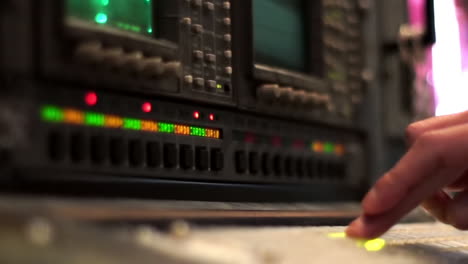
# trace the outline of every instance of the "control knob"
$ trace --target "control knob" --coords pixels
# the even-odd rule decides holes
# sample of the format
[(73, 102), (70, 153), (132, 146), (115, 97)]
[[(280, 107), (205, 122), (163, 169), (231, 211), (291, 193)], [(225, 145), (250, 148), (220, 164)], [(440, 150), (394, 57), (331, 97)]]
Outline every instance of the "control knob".
[(275, 102), (279, 100), (280, 94), (281, 93), (280, 88), (278, 84), (265, 84), (260, 86), (257, 90), (257, 98), (262, 101), (273, 102)]

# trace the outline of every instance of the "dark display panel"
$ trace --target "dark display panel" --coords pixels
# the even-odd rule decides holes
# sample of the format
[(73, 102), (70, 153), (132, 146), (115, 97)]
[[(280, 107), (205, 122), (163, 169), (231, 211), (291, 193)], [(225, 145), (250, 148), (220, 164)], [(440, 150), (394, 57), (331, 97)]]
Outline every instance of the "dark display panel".
[(300, 0), (253, 0), (254, 19), (254, 34), (255, 56), (257, 62), (260, 63), (301, 72), (307, 72), (309, 47), (308, 42), (308, 27), (306, 21), (306, 1)]

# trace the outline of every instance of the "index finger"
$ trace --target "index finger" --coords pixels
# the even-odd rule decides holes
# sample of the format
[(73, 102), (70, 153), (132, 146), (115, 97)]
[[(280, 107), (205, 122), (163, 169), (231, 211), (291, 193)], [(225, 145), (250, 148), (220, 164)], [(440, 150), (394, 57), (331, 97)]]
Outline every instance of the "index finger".
[(468, 111), (461, 113), (450, 115), (434, 117), (423, 121), (416, 122), (408, 126), (406, 130), (406, 136), (409, 146), (412, 146), (417, 140), (423, 134), (431, 131), (438, 130), (450, 127), (464, 124), (468, 122)]
[[(468, 137), (464, 136), (468, 133), (468, 125), (462, 125), (426, 133), (421, 136), (409, 151), (396, 166), (379, 181), (368, 194), (363, 201), (363, 214), (368, 217), (373, 216), (377, 216), (390, 213), (391, 217), (388, 217), (386, 228), (390, 225), (395, 223), (401, 217), (410, 210), (415, 207), (423, 200), (443, 187), (448, 185), (456, 180), (467, 167), (466, 163), (468, 146)], [(450, 173), (445, 175), (445, 171)], [(443, 171), (444, 175), (439, 174)]]

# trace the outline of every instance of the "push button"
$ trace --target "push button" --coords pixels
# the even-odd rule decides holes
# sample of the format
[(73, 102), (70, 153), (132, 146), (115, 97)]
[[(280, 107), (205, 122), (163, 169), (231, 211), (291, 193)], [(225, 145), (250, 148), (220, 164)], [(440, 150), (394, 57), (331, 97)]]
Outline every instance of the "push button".
[(100, 164), (102, 163), (106, 160), (107, 152), (107, 144), (106, 139), (102, 136), (94, 136), (92, 137), (91, 138), (91, 142), (90, 147), (91, 145), (91, 157), (92, 161), (96, 164)]
[(273, 169), (276, 176), (281, 176), (283, 173), (283, 161), (281, 156), (279, 155), (275, 155), (273, 159)]
[(126, 146), (124, 142), (121, 138), (112, 138), (110, 142), (110, 154), (111, 162), (112, 164), (117, 166), (122, 165), (125, 161), (127, 150), (126, 151)]
[(235, 154), (235, 159), (236, 169), (237, 173), (241, 174), (246, 172), (247, 168), (247, 160), (246, 153), (243, 151), (237, 151)]
[(220, 171), (223, 169), (224, 165), (224, 156), (222, 151), (220, 150), (222, 149), (212, 149), (211, 152), (211, 170), (214, 171)]
[(152, 168), (159, 167), (161, 162), (160, 149), (160, 144), (157, 142), (148, 142), (146, 146), (146, 158), (147, 166)]
[(56, 161), (61, 161), (65, 158), (66, 148), (66, 144), (64, 136), (60, 133), (56, 132), (50, 132), (48, 136), (48, 153), (51, 160)]
[(326, 162), (323, 160), (318, 160), (317, 163), (317, 176), (321, 179), (326, 177)]
[(302, 158), (297, 158), (296, 161), (296, 173), (298, 177), (303, 177), (304, 175), (304, 162)]
[(209, 154), (207, 149), (203, 147), (197, 147), (195, 153), (196, 159), (195, 157), (195, 162), (197, 170), (201, 171), (205, 171), (208, 170), (209, 164)]
[(265, 176), (269, 176), (271, 173), (272, 169), (272, 165), (270, 157), (268, 153), (263, 153), (262, 156), (261, 160), (262, 166), (262, 171)]
[(311, 157), (307, 161), (307, 176), (310, 178), (314, 178), (315, 176), (315, 159)]
[(194, 164), (193, 155), (193, 151), (191, 146), (189, 145), (182, 145), (180, 148), (180, 164), (181, 168), (186, 170), (194, 168), (193, 167), (193, 162)]
[(138, 167), (143, 165), (144, 161), (144, 150), (143, 143), (139, 140), (132, 140), (131, 142), (130, 140), (129, 153), (129, 160), (131, 165), (135, 167)]
[(258, 153), (254, 152), (250, 152), (249, 155), (249, 163), (250, 173), (254, 175), (258, 173), (259, 171), (260, 166), (260, 162), (259, 158)]
[(338, 179), (343, 180), (346, 178), (347, 171), (346, 164), (344, 161), (341, 161), (337, 163), (337, 175)]
[(81, 162), (85, 160), (87, 153), (87, 143), (85, 137), (82, 133), (73, 133), (71, 137), (70, 148), (71, 146), (71, 157), (74, 162)]
[(289, 156), (285, 160), (285, 169), (286, 175), (291, 177), (294, 176), (295, 172), (295, 162), (293, 158)]
[(177, 149), (175, 144), (173, 144), (167, 143), (169, 144), (164, 144), (163, 150), (164, 156), (163, 161), (164, 159), (164, 166), (167, 168), (175, 168), (177, 164)]

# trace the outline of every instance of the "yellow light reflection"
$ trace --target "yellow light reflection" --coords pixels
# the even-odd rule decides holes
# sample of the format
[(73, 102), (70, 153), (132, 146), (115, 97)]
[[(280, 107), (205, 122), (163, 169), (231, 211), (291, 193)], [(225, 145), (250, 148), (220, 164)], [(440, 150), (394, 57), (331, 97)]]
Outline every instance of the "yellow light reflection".
[[(363, 248), (367, 251), (371, 252), (375, 252), (383, 250), (385, 248), (386, 242), (384, 239), (378, 238), (379, 239), (367, 240), (358, 240), (356, 244), (357, 246), (358, 247)], [(328, 237), (333, 239), (337, 239), (346, 238), (346, 233), (344, 232), (338, 232), (336, 233), (331, 233), (327, 234)]]
[(346, 238), (346, 236), (345, 232), (340, 232), (338, 233), (329, 233), (328, 236), (330, 238)]
[(386, 243), (384, 239), (377, 238), (379, 239), (375, 239), (364, 242), (363, 246), (367, 251), (374, 252), (380, 251), (385, 247)]

